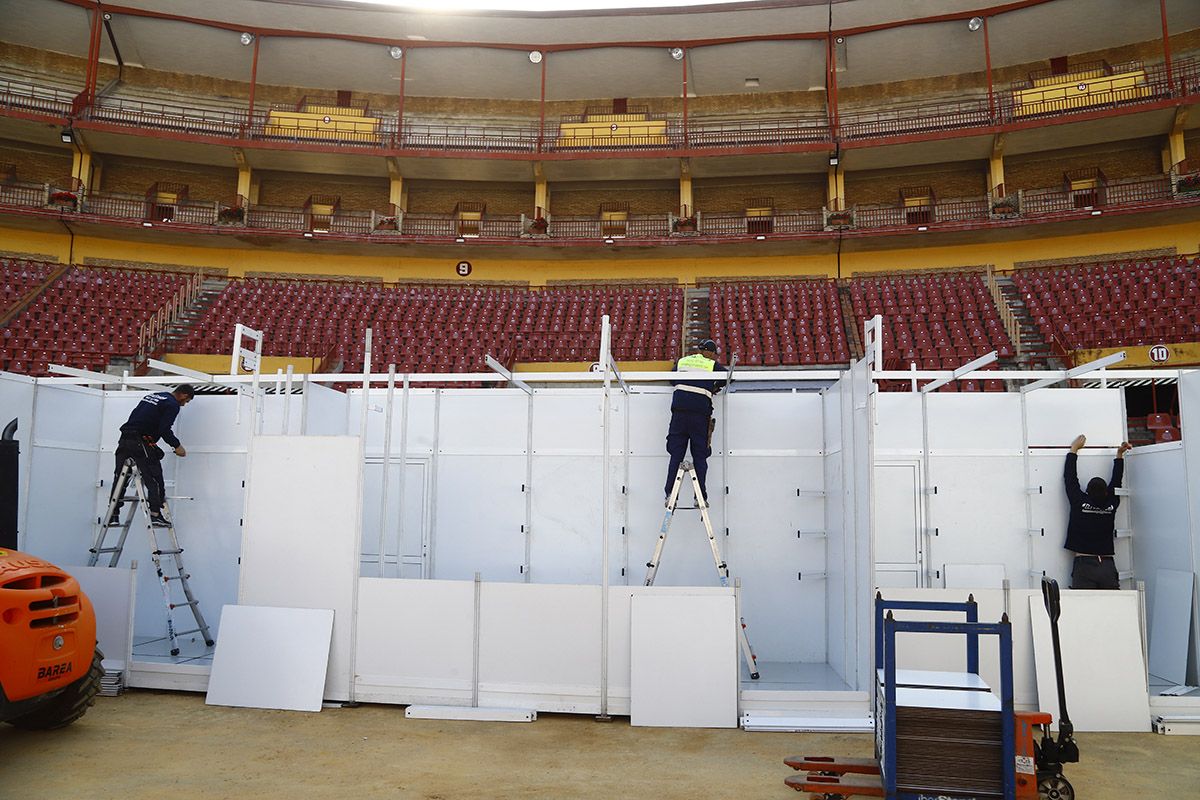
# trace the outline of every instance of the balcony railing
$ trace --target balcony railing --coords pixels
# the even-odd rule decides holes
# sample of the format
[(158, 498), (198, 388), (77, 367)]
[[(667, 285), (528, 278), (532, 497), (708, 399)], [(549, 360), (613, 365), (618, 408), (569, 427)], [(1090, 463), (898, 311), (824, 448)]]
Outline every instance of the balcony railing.
[(836, 142), (923, 135), (1000, 126), (1111, 109), (1134, 109), (1140, 105), (1200, 95), (1200, 59), (1188, 56), (1173, 63), (1170, 77), (1164, 65), (1127, 65), (1086, 73), (1075, 87), (1035, 85), (1028, 81), (995, 93), (888, 108), (840, 108), (836, 133), (823, 114), (806, 113), (737, 117), (689, 117), (685, 122), (680, 115), (655, 115), (652, 122), (666, 125), (665, 132), (614, 136), (596, 134), (560, 137), (559, 120), (540, 126), (536, 121), (439, 123), (406, 119), (399, 131), (395, 115), (373, 110), (361, 125), (309, 130), (292, 122), (271, 124), (269, 111), (240, 108), (197, 107), (116, 97), (102, 97), (72, 114), (74, 97), (69, 91), (16, 80), (0, 80), (0, 110), (76, 118), (137, 129), (156, 130), (234, 140), (250, 139), (357, 149), (515, 153), (684, 150), (688, 149), (795, 146), (808, 144), (833, 146)]
[(385, 215), (372, 211), (340, 210), (326, 217), (313, 217), (303, 209), (246, 205), (241, 215), (231, 215), (221, 203), (198, 200), (175, 204), (148, 203), (146, 197), (102, 192), (73, 192), (48, 184), (0, 183), (0, 208), (10, 213), (70, 215), (97, 220), (137, 221), (195, 231), (245, 230), (335, 237), (360, 241), (448, 240), (455, 239), (530, 243), (623, 240), (663, 242), (682, 236), (714, 240), (784, 238), (836, 235), (981, 228), (1023, 220), (1082, 218), (1112, 210), (1162, 209), (1173, 205), (1200, 206), (1200, 192), (1181, 185), (1175, 174), (1117, 180), (1086, 194), (1060, 187), (1023, 190), (1008, 196), (1016, 201), (1002, 213), (989, 209), (988, 197), (949, 199), (923, 205), (862, 205), (838, 213), (842, 221), (826, 229), (825, 211), (808, 209), (778, 210), (768, 216), (747, 216), (742, 212), (701, 212), (687, 228), (675, 231), (676, 218), (670, 214), (636, 214), (624, 219), (601, 219), (597, 217), (550, 216), (545, 235), (530, 236), (530, 219), (521, 215), (486, 214), (480, 219), (461, 220), (452, 214), (408, 213)]

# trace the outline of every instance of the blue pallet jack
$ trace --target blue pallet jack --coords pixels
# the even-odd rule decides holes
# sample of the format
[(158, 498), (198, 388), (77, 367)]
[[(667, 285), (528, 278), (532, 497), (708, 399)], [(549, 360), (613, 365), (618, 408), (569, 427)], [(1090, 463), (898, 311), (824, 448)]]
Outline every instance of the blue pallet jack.
[[(1014, 712), (1011, 626), (1006, 615), (997, 623), (979, 623), (977, 605), (972, 596), (964, 603), (884, 600), (877, 592), (875, 607), (875, 664), (881, 683), (877, 702), (875, 759), (822, 756), (795, 756), (785, 759), (785, 764), (805, 774), (787, 777), (785, 785), (824, 800), (841, 800), (854, 796), (887, 798), (891, 800), (955, 800), (1074, 800), (1074, 790), (1062, 773), (1062, 764), (1079, 760), (1066, 707), (1058, 636), (1059, 596), (1057, 583), (1047, 578), (1042, 585), (1044, 601), (1050, 617), (1060, 701), (1060, 728), (1057, 740), (1050, 733), (1051, 714)], [(897, 769), (897, 691), (911, 685), (897, 680), (895, 640), (899, 633), (929, 633), (965, 635), (967, 674), (964, 680), (973, 687), (986, 686), (979, 678), (979, 636), (994, 635), (999, 639), (1000, 692), (999, 703), (1001, 735), (999, 772), (1002, 784), (989, 791), (974, 792), (916, 789), (899, 785)], [(965, 622), (897, 621), (891, 611), (907, 610), (964, 613)], [(914, 674), (905, 670), (904, 681), (912, 680)], [(1039, 728), (1043, 737), (1039, 743), (1034, 738)]]

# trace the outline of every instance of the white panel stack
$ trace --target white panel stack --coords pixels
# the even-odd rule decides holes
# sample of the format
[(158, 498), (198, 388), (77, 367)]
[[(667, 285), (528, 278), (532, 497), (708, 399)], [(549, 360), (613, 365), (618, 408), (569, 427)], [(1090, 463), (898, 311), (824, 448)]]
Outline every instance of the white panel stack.
[(734, 597), (642, 595), (631, 598), (631, 724), (637, 726), (704, 727), (735, 727), (737, 723), (737, 684), (738, 676), (735, 609)]
[(349, 700), (352, 692), (352, 638), (359, 564), (363, 461), (358, 437), (258, 436), (252, 440), (246, 494), (239, 593), (239, 605), (333, 609), (335, 615), (325, 699)]

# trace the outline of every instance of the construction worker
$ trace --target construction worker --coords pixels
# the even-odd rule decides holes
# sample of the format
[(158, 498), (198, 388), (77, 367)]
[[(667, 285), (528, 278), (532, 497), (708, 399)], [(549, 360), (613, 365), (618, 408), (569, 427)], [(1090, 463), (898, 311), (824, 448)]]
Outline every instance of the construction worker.
[(1064, 478), (1070, 511), (1065, 548), (1073, 552), (1072, 589), (1120, 589), (1119, 577), (1114, 558), (1114, 537), (1115, 513), (1121, 499), (1114, 493), (1121, 485), (1124, 467), (1123, 455), (1132, 447), (1127, 441), (1118, 447), (1110, 482), (1100, 477), (1092, 477), (1085, 490), (1081, 490), (1077, 474), (1078, 451), (1085, 445), (1086, 437), (1080, 434), (1071, 444), (1064, 468)]
[[(187, 452), (171, 429), (181, 408), (193, 399), (195, 391), (191, 385), (181, 384), (171, 392), (161, 392), (145, 395), (132, 412), (127, 421), (120, 429), (120, 436), (115, 454), (114, 494), (118, 487), (119, 477), (127, 459), (132, 459), (140, 472), (146, 491), (153, 525), (163, 527), (170, 524), (161, 512), (165, 497), (165, 487), (161, 463), (165, 454), (157, 444), (160, 437), (172, 447), (176, 456), (185, 457)], [(109, 521), (110, 526), (119, 524), (121, 504), (117, 504)]]
[(704, 338), (693, 352), (677, 361), (675, 371), (689, 374), (688, 378), (673, 380), (672, 413), (665, 447), (671, 457), (664, 491), (668, 500), (680, 465), (689, 449), (703, 497), (707, 501), (706, 478), (708, 457), (711, 451), (710, 439), (712, 428), (713, 397), (723, 386), (722, 382), (702, 377), (715, 371), (724, 371), (726, 367), (717, 362), (717, 347), (713, 340)]

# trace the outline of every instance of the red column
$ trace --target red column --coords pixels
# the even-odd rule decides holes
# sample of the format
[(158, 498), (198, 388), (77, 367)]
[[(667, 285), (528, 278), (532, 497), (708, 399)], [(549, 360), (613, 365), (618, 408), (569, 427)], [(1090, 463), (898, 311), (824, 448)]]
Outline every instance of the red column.
[(544, 143), (545, 115), (546, 91), (547, 67), (547, 60), (548, 54), (544, 52), (541, 64), (540, 114), (539, 121), (538, 135), (536, 148), (538, 152), (542, 152)]
[(990, 44), (988, 26), (988, 16), (983, 17), (983, 39), (984, 45), (989, 111), (989, 118), (995, 123), (995, 109), (992, 66), (990, 56)]
[(397, 148), (403, 140), (403, 120), (406, 91), (406, 64), (409, 51), (407, 47), (402, 49), (401, 63), (400, 88), (398, 102), (397, 127), (396, 140), (392, 145)]
[(1171, 60), (1171, 53), (1169, 41), (1169, 30), (1166, 6), (1166, 0), (1160, 0), (1160, 12), (1163, 40), (1164, 63), (1168, 84), (1169, 91), (1173, 96), (1174, 90), (1174, 85)]
[(102, 22), (103, 11), (96, 9), (92, 14), (90, 34), (87, 70), (85, 78), (85, 87), (83, 93), (89, 105), (94, 99), (98, 77)]
[(827, 93), (828, 113), (831, 129), (831, 135), (836, 141), (838, 134), (839, 115), (838, 108), (838, 94), (836, 73), (837, 69), (836, 60), (836, 44), (832, 36), (828, 36), (826, 60), (827, 64)]
[(259, 57), (261, 36), (256, 34), (253, 43), (253, 48), (252, 66), (249, 93), (249, 105), (247, 117), (247, 130), (252, 127), (255, 101), (257, 68)]
[(686, 49), (683, 50), (682, 67), (682, 88), (683, 92), (682, 119), (683, 144), (686, 149), (688, 146), (688, 82), (687, 67), (688, 53)]

